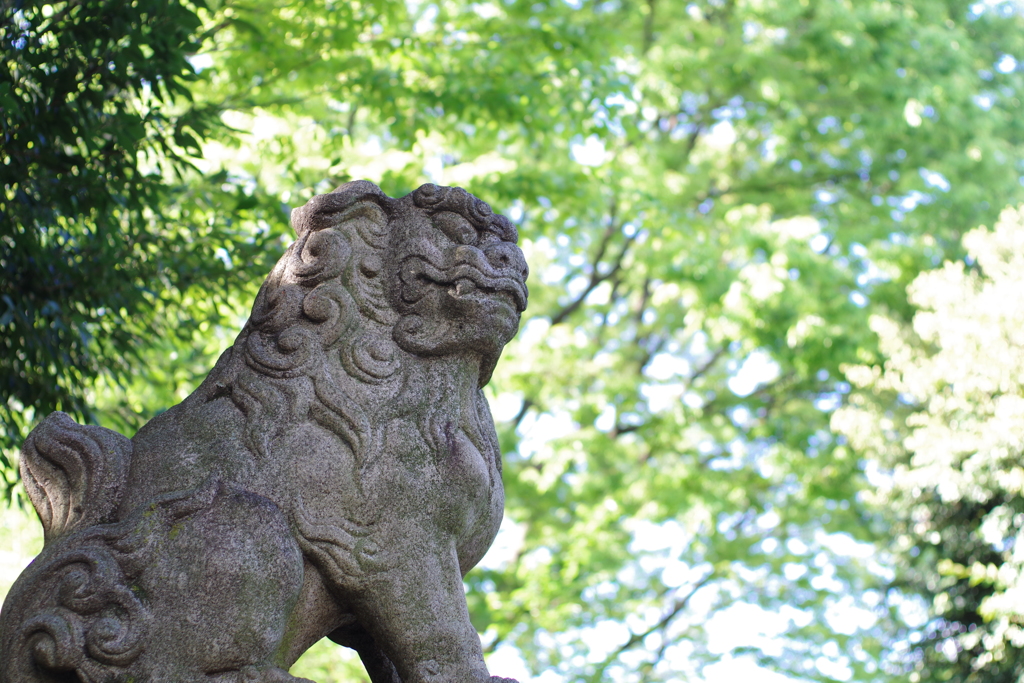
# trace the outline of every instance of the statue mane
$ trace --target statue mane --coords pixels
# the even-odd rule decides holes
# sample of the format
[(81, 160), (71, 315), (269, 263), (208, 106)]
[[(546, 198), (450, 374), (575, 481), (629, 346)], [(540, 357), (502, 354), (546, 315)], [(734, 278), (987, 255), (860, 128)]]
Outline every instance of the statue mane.
[[(249, 449), (267, 458), (268, 429), (279, 428), (286, 419), (312, 419), (342, 438), (361, 462), (374, 450), (365, 394), (369, 391), (391, 393), (401, 384), (403, 359), (390, 331), (399, 318), (387, 300), (381, 264), (387, 248), (388, 224), (384, 194), (377, 190), (320, 196), (293, 213), (292, 222), (298, 236), (265, 281), (255, 301), (250, 318), (235, 343), (237, 373), (229, 386), (231, 399), (245, 414)], [(302, 406), (297, 400), (301, 392), (289, 391), (289, 384), (312, 383), (315, 399)]]

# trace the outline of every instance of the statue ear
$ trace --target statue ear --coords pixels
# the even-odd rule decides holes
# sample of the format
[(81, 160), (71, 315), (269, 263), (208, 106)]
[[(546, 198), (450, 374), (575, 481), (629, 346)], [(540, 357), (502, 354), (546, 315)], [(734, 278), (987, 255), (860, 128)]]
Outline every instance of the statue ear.
[(80, 425), (64, 412), (54, 412), (45, 418), (30, 434), (22, 448), (20, 468), (25, 488), (44, 528), (44, 539), (47, 544), (60, 537), (78, 529), (112, 521), (121, 498), (132, 452), (131, 441), (117, 432), (97, 426)]

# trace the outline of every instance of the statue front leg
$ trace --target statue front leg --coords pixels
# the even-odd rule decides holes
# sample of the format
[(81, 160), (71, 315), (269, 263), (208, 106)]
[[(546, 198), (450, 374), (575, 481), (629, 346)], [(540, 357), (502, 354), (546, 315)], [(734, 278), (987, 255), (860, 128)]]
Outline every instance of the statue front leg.
[(403, 556), (390, 561), (386, 570), (364, 577), (352, 598), (351, 608), (380, 649), (394, 665), (403, 683), (486, 683), (492, 680), (485, 665), (480, 640), (470, 620), (455, 548), (437, 549), (425, 544), (405, 545)]

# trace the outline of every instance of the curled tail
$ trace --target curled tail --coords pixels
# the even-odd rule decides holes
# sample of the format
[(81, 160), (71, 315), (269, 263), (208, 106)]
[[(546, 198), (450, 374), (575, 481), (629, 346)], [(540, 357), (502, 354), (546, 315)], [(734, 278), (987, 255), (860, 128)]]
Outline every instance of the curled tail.
[(20, 468), (23, 481), (29, 497), (43, 524), (45, 542), (49, 544), (73, 531), (112, 521), (123, 493), (132, 451), (131, 441), (117, 432), (97, 426), (80, 425), (63, 412), (54, 412), (45, 418), (31, 433), (23, 446)]
[(94, 533), (87, 530), (114, 520), (127, 477), (132, 450), (131, 440), (115, 432), (96, 426), (80, 425), (62, 411), (48, 415), (29, 435), (22, 448), (20, 470), (25, 489), (43, 525), (45, 542), (43, 553), (27, 568), (8, 594), (0, 614), (0, 683), (54, 683), (74, 680), (101, 681), (110, 679), (99, 664), (108, 665), (132, 658), (138, 648), (144, 613), (139, 601), (125, 585), (121, 570), (112, 552), (96, 539), (76, 542), (73, 536)]

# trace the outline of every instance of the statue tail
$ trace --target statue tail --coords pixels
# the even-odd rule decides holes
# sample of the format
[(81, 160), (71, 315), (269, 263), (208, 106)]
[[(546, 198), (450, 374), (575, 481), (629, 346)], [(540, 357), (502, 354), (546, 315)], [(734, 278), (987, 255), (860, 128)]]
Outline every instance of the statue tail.
[(80, 425), (64, 412), (54, 412), (48, 416), (31, 432), (22, 449), (20, 468), (23, 481), (29, 497), (43, 525), (45, 543), (49, 544), (73, 531), (94, 525), (113, 521), (126, 482), (132, 451), (131, 441), (119, 433), (98, 426)]

